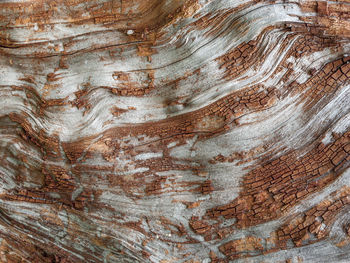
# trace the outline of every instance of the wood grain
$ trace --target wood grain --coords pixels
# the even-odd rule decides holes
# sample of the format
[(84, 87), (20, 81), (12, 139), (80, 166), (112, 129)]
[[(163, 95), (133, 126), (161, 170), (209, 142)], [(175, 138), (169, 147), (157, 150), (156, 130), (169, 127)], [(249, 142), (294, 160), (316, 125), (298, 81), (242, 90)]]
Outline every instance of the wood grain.
[(350, 262), (350, 5), (348, 1), (151, 0), (5, 0), (0, 3), (0, 262), (105, 262), (213, 263), (236, 262)]

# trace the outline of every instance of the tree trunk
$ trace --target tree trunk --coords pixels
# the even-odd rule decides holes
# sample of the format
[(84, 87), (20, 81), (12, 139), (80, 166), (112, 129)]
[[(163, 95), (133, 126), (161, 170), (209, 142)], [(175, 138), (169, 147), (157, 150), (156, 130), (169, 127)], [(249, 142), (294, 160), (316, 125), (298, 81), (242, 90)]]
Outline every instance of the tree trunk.
[(158, 262), (162, 263), (191, 262), (350, 262), (350, 55), (350, 0), (335, 1), (141, 0), (2, 0), (0, 7), (0, 262), (75, 262)]

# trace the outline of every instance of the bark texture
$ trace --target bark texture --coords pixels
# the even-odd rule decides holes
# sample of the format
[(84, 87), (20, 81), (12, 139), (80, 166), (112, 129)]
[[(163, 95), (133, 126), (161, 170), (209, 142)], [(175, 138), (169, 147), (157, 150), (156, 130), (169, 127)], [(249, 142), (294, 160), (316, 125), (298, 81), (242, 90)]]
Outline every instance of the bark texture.
[(350, 1), (319, 1), (181, 0), (2, 0), (0, 8), (0, 262), (58, 262), (62, 263), (99, 262), (219, 263), (236, 262), (350, 262)]

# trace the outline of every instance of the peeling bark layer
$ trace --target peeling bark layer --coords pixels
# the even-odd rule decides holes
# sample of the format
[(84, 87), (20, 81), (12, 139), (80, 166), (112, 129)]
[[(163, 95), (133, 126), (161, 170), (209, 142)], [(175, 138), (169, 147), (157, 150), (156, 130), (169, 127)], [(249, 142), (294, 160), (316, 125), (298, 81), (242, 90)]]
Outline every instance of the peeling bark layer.
[(10, 1), (0, 1), (0, 262), (7, 262), (227, 262), (350, 262), (350, 1), (330, 1), (136, 0), (30, 0)]

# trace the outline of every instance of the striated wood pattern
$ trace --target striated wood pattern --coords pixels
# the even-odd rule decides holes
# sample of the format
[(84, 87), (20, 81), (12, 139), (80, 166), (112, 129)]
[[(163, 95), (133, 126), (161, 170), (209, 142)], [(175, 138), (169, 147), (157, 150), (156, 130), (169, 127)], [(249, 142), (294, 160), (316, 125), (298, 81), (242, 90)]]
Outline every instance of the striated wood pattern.
[(335, 1), (155, 0), (5, 0), (0, 3), (0, 262), (161, 262), (213, 263), (236, 262), (350, 262), (350, 0)]

